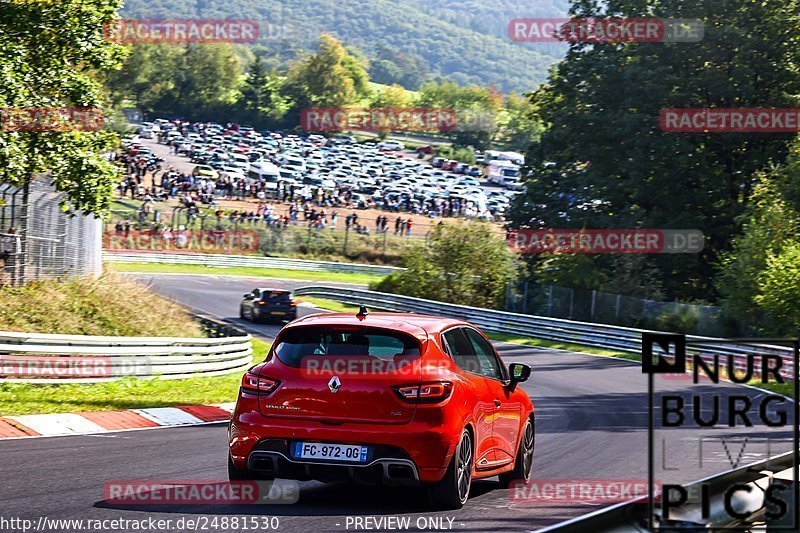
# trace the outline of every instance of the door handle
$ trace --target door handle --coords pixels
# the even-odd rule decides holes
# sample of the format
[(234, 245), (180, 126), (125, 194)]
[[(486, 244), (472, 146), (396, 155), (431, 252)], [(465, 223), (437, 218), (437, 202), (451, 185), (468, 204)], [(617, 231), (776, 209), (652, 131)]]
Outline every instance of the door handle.
[(495, 398), (494, 403), (495, 407), (499, 408), (501, 405), (501, 404), (500, 400), (496, 399)]

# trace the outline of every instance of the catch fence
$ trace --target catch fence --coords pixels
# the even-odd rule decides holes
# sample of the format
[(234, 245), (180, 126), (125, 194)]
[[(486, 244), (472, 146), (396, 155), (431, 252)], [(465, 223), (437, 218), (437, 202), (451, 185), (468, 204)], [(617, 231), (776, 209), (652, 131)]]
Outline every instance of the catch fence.
[(0, 184), (0, 284), (20, 285), (32, 281), (72, 276), (99, 275), (102, 271), (102, 223), (94, 217), (67, 213), (61, 207), (65, 194), (57, 191), (46, 178), (33, 179), (28, 185), (19, 187), (7, 184)]

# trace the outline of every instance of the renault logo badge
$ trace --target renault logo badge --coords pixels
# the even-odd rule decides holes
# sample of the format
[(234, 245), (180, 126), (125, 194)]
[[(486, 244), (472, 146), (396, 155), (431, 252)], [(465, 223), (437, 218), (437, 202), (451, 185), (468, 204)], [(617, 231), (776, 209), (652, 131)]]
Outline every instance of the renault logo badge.
[(333, 393), (337, 393), (340, 388), (342, 384), (341, 381), (338, 376), (335, 376), (331, 378), (331, 379), (328, 383), (329, 390)]

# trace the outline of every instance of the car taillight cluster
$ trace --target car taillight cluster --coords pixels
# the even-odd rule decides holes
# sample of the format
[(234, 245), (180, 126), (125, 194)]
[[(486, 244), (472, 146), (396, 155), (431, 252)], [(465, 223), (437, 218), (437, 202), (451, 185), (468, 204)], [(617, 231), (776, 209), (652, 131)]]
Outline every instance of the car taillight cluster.
[(281, 382), (276, 380), (259, 376), (248, 372), (243, 376), (241, 386), (243, 392), (254, 394), (269, 394), (273, 392), (277, 389)]
[(453, 390), (453, 383), (445, 381), (425, 383), (417, 385), (395, 387), (394, 390), (400, 398), (409, 403), (438, 403), (448, 398), (451, 394)]

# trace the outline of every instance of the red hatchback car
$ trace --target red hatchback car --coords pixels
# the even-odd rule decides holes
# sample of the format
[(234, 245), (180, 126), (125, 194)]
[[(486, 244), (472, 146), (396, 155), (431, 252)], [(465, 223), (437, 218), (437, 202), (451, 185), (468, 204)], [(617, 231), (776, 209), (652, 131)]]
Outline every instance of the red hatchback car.
[(528, 482), (531, 477), (535, 433), (533, 405), (527, 393), (516, 385), (530, 377), (530, 367), (515, 363), (506, 368), (490, 342), (478, 329), (462, 321), (422, 315), (385, 313), (367, 314), (364, 308), (357, 314), (322, 314), (303, 317), (286, 326), (278, 335), (265, 361), (251, 368), (243, 377), (238, 401), (229, 428), (229, 477), (233, 480), (278, 478), (327, 481), (346, 480), (390, 484), (420, 484), (428, 486), (435, 506), (444, 509), (460, 508), (467, 500), (472, 480), (499, 475), (504, 487), (513, 481)]

